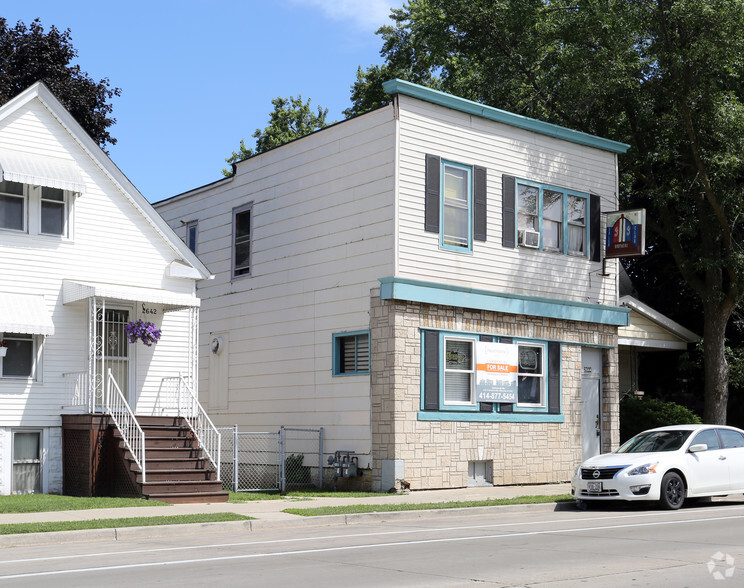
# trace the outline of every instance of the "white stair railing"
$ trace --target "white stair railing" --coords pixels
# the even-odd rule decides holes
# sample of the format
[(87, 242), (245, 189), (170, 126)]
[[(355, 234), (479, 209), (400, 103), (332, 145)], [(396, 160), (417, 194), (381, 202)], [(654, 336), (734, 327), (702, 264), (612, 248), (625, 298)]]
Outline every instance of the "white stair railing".
[(107, 375), (106, 385), (105, 404), (106, 411), (111, 417), (121, 434), (125, 445), (132, 455), (142, 474), (142, 483), (146, 483), (145, 440), (144, 433), (113, 376), (109, 368)]
[(221, 435), (197, 399), (196, 395), (183, 376), (179, 375), (175, 378), (163, 378), (175, 384), (175, 391), (178, 416), (184, 418), (197, 440), (200, 447), (215, 468), (217, 480), (221, 480), (221, 472), (220, 467), (221, 459)]

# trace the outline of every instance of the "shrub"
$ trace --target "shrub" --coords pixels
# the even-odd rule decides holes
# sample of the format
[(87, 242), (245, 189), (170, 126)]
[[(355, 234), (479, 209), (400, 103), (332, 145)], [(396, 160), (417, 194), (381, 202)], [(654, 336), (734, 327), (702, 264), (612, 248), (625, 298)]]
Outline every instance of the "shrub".
[(641, 400), (628, 396), (620, 402), (620, 431), (621, 443), (644, 430), (663, 426), (681, 424), (698, 424), (702, 422), (700, 417), (685, 407), (673, 402), (668, 402), (653, 398), (649, 398)]

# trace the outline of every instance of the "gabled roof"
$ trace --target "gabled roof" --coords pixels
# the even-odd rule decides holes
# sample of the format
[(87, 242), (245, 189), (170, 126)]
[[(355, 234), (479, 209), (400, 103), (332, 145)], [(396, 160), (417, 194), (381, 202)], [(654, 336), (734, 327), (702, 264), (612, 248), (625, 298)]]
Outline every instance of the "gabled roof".
[(73, 139), (108, 177), (121, 193), (125, 196), (177, 255), (195, 269), (198, 274), (198, 279), (209, 279), (211, 275), (208, 269), (175, 233), (124, 174), (86, 132), (43, 82), (37, 82), (30, 87), (0, 107), (0, 120), (4, 119), (34, 100), (40, 101), (65, 129)]
[[(694, 343), (702, 339), (698, 335), (630, 295), (621, 296), (619, 301), (622, 306), (631, 309), (630, 320), (628, 327), (620, 327), (618, 334), (618, 345), (625, 345), (661, 349), (684, 349), (688, 343)], [(670, 335), (666, 340), (648, 337), (638, 337), (633, 334), (634, 329), (646, 330), (643, 325), (634, 321), (634, 313), (646, 320), (657, 325)]]
[(625, 153), (629, 149), (629, 145), (534, 119), (482, 104), (399, 79), (394, 79), (383, 83), (383, 88), (389, 95), (402, 94), (435, 104), (526, 130), (578, 144), (616, 153)]

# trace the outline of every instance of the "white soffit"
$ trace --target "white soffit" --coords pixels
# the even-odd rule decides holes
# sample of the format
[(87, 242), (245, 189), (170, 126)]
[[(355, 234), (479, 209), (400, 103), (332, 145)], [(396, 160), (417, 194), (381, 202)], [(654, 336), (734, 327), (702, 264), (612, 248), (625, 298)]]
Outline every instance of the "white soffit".
[(0, 332), (11, 333), (18, 333), (40, 335), (54, 335), (54, 326), (49, 312), (42, 296), (20, 294), (0, 293)]
[(86, 186), (79, 170), (74, 162), (39, 154), (33, 154), (7, 149), (0, 149), (0, 170), (3, 180), (67, 190), (79, 193), (85, 193)]
[(163, 305), (167, 311), (200, 306), (200, 300), (195, 296), (190, 294), (173, 292), (158, 289), (114, 284), (63, 280), (63, 303), (67, 304), (93, 297), (124, 301)]

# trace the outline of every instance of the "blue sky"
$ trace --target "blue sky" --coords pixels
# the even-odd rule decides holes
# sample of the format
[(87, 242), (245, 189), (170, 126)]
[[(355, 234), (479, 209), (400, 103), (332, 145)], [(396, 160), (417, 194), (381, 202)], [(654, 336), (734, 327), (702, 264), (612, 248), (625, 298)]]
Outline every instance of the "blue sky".
[(109, 78), (111, 85), (122, 89), (122, 95), (112, 101), (117, 122), (110, 130), (119, 143), (109, 148), (110, 156), (148, 200), (154, 202), (220, 179), (225, 158), (238, 148), (241, 137), (252, 147), (254, 129), (266, 127), (273, 97), (299, 96), (329, 109), (328, 121), (342, 120), (341, 111), (350, 105), (350, 89), (358, 68), (380, 62), (381, 39), (373, 32), (388, 22), (389, 8), (402, 6), (404, 0), (241, 0), (230, 2), (183, 0), (131, 0), (123, 2), (36, 0), (5, 2), (0, 14), (12, 27), (19, 19), (27, 24), (39, 17), (45, 28), (71, 29), (71, 40), (78, 53), (77, 63), (94, 79)]

